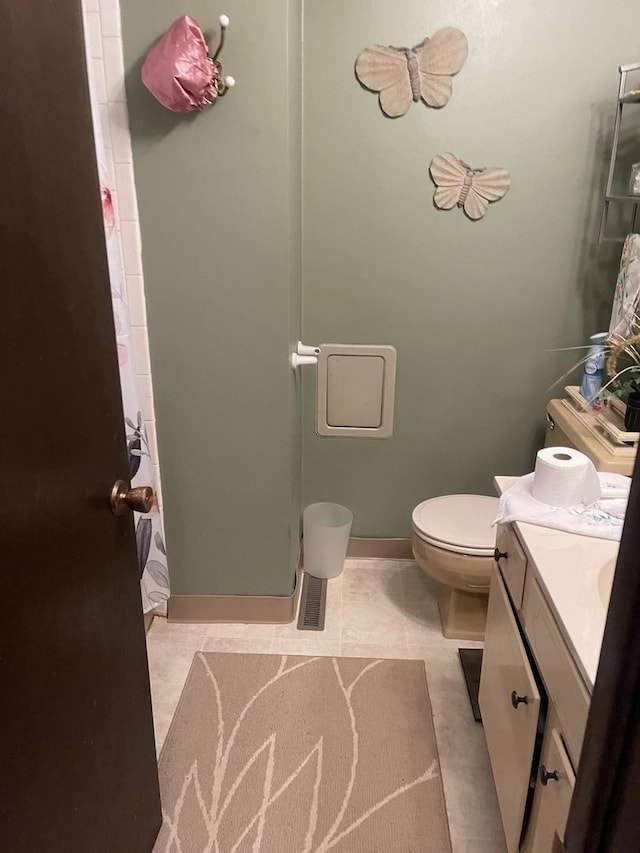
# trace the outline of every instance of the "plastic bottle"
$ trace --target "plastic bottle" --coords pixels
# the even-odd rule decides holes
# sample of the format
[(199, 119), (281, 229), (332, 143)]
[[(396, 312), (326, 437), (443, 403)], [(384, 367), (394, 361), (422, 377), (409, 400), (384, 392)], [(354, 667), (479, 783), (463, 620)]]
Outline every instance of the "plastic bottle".
[(590, 337), (590, 345), (584, 367), (584, 373), (580, 391), (585, 400), (595, 409), (602, 409), (602, 403), (600, 393), (603, 378), (605, 358), (605, 342), (608, 332), (595, 334)]

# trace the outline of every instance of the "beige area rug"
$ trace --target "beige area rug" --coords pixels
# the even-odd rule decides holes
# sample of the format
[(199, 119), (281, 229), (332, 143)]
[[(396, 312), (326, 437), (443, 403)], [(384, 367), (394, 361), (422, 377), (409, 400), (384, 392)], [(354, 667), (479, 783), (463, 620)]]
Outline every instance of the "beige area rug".
[(209, 653), (196, 654), (159, 761), (159, 771), (164, 821), (153, 853), (404, 853), (448, 853), (451, 849), (430, 704), (422, 661)]

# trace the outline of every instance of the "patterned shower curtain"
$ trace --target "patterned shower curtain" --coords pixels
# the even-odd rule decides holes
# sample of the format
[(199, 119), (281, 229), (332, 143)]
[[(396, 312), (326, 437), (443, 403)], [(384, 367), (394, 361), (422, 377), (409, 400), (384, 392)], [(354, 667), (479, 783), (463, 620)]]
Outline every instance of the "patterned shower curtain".
[[(119, 252), (114, 244), (116, 239), (115, 230), (107, 238), (110, 277), (124, 415), (130, 478), (133, 486), (152, 485), (157, 492), (153, 466), (142, 413), (134, 365), (133, 351), (127, 306), (122, 293), (123, 276), (119, 261)], [(145, 613), (157, 609), (164, 612), (169, 594), (169, 582), (162, 519), (157, 504), (148, 515), (134, 513), (138, 561), (141, 583), (143, 609)], [(111, 206), (108, 185), (102, 184), (103, 209)]]
[[(154, 472), (142, 411), (136, 373), (128, 309), (125, 295), (120, 234), (116, 227), (111, 191), (111, 178), (107, 171), (103, 136), (92, 88), (91, 104), (96, 151), (100, 177), (103, 213), (121, 386), (130, 477), (132, 486), (150, 485), (157, 489)], [(165, 612), (170, 590), (162, 520), (159, 508), (155, 506), (148, 515), (134, 514), (143, 608), (145, 613), (151, 611)], [(91, 85), (91, 63), (88, 64)]]

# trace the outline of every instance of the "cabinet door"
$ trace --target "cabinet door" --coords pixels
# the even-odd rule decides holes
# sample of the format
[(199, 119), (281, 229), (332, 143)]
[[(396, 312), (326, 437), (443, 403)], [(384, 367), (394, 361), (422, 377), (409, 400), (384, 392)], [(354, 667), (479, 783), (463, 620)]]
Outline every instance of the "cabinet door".
[(557, 728), (547, 726), (540, 763), (531, 820), (526, 847), (527, 853), (547, 853), (551, 850), (556, 832), (563, 843), (567, 819), (576, 778)]
[(540, 695), (523, 645), (506, 590), (498, 569), (494, 567), (491, 584), (479, 696), (479, 701), (508, 851), (514, 853), (518, 850), (524, 813), (529, 787), (540, 705)]
[(496, 554), (503, 578), (510, 593), (513, 603), (517, 610), (521, 609), (527, 566), (527, 559), (511, 524), (500, 524), (497, 529), (496, 540)]
[[(545, 599), (537, 579), (532, 576), (527, 579), (522, 614), (525, 632), (540, 671), (543, 675), (545, 686), (560, 720), (559, 727), (574, 765), (578, 766), (590, 705), (590, 696), (561, 634), (556, 621)], [(590, 630), (587, 623), (585, 631)]]

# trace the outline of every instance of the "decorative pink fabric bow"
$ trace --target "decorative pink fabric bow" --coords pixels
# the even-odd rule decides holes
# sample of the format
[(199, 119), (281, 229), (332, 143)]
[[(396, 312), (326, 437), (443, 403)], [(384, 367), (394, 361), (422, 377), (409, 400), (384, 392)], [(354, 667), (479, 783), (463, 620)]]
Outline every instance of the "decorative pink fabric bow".
[(209, 106), (218, 97), (219, 66), (212, 62), (202, 30), (194, 19), (188, 16), (183, 16), (175, 21), (155, 45), (149, 51), (142, 66), (142, 80), (145, 86), (163, 106), (175, 112), (186, 113)]

